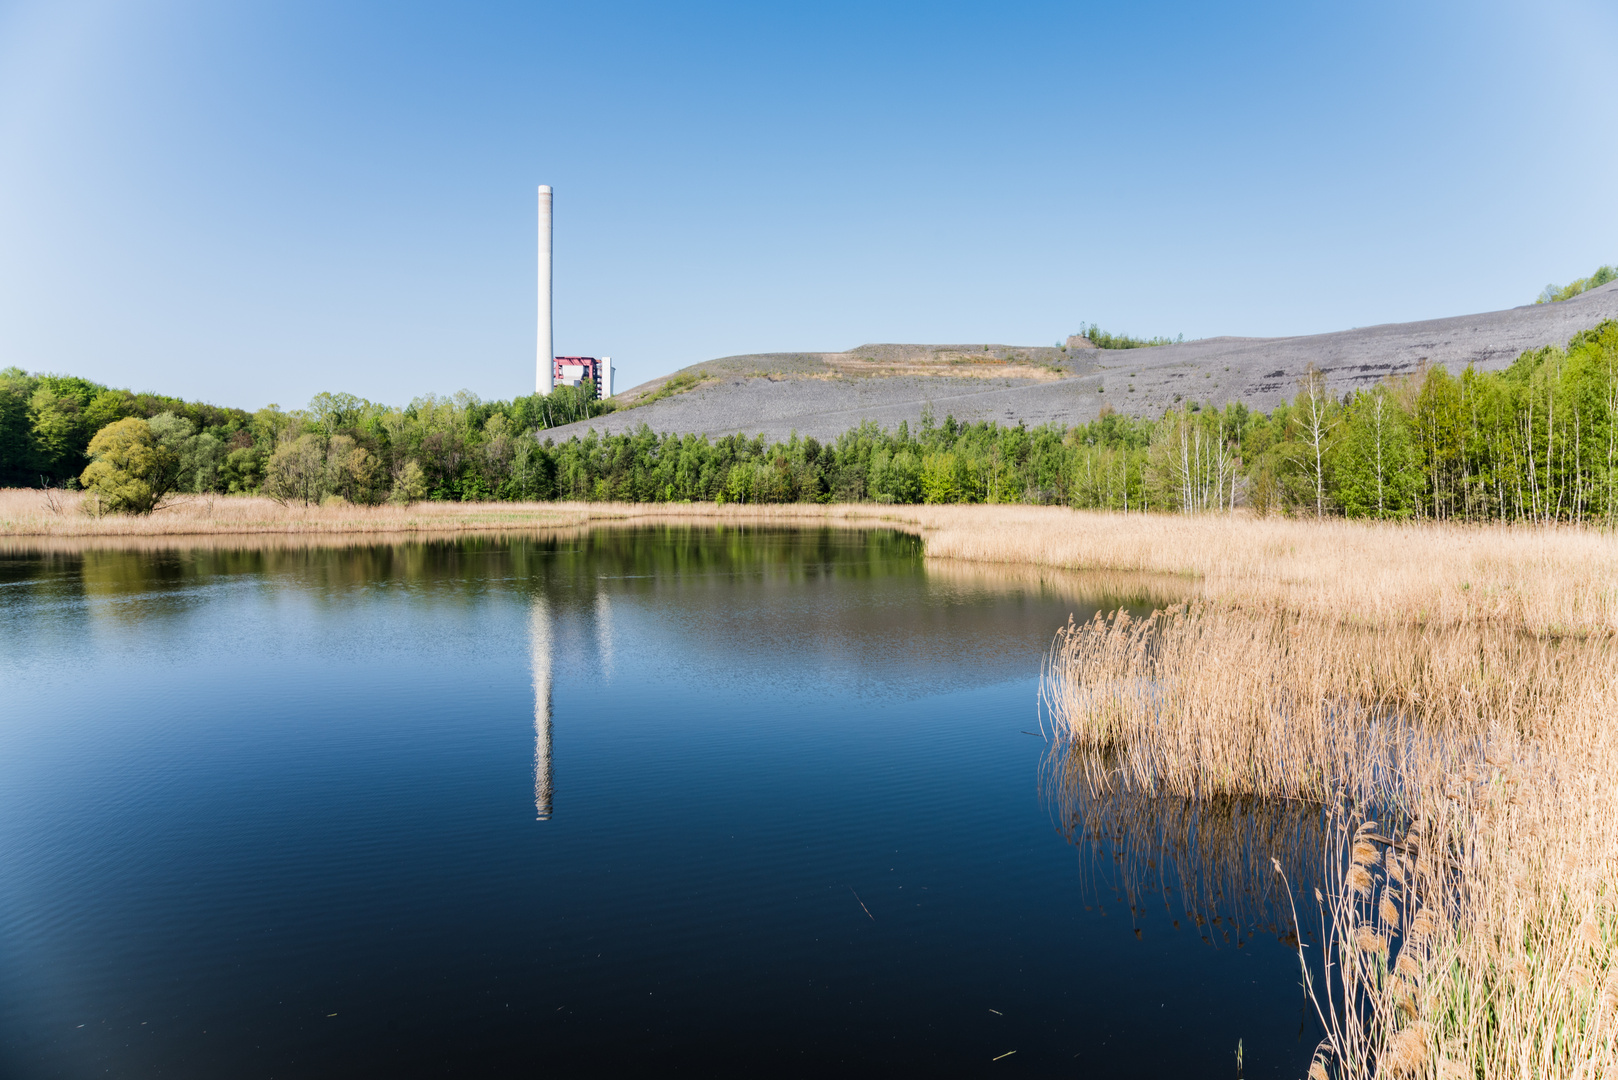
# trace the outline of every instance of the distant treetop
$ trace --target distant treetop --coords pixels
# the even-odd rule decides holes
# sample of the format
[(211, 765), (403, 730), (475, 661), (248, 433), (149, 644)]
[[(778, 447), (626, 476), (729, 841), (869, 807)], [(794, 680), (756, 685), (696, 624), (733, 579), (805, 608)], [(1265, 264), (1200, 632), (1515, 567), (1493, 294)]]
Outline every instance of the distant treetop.
[(1535, 302), (1537, 304), (1564, 301), (1587, 291), (1618, 279), (1618, 268), (1611, 265), (1603, 265), (1588, 277), (1579, 279), (1565, 286), (1547, 285)]
[[(1126, 349), (1184, 343), (1183, 334), (1172, 339), (1165, 337), (1137, 338), (1124, 334), (1115, 334), (1104, 331), (1097, 325), (1081, 323), (1077, 337), (1096, 347), (1106, 349)], [(1069, 347), (1086, 347), (1083, 345), (1076, 345), (1070, 337)]]

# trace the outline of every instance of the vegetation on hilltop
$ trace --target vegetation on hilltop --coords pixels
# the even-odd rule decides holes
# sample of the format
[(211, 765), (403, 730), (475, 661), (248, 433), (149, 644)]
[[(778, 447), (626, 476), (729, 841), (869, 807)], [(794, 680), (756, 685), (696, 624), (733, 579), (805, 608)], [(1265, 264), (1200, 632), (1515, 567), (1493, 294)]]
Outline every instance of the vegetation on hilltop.
[(1217, 408), (1188, 401), (1153, 419), (1106, 413), (1088, 424), (1029, 427), (937, 421), (929, 409), (918, 426), (884, 430), (868, 423), (833, 440), (658, 435), (645, 425), (630, 434), (577, 436), (558, 444), (538, 433), (601, 407), (573, 387), (505, 402), (485, 402), (464, 391), (449, 399), (430, 395), (397, 410), (345, 394), (319, 394), (304, 410), (227, 410), (101, 388), (72, 378), (0, 372), (0, 474), (6, 483), (73, 485), (94, 480), (83, 472), (93, 421), (124, 419), (103, 401), (165, 405), (148, 422), (156, 440), (177, 459), (174, 487), (185, 492), (258, 493), (311, 505), (335, 496), (359, 504), (437, 500), (579, 500), (740, 502), (1019, 503), (1190, 513), (1248, 506), (1257, 512), (1392, 519), (1618, 522), (1618, 322), (1609, 321), (1567, 343), (1526, 352), (1504, 372), (1451, 374), (1439, 366), (1333, 398), (1317, 370), (1301, 379), (1295, 399), (1266, 414), (1234, 402)]
[(1181, 334), (1172, 339), (1165, 337), (1137, 338), (1124, 334), (1114, 334), (1103, 330), (1097, 325), (1080, 323), (1079, 336), (1085, 338), (1098, 348), (1109, 349), (1129, 349), (1183, 343), (1184, 338)]
[(637, 408), (694, 389), (712, 376), (707, 371), (681, 371), (670, 377), (654, 391), (625, 404), (619, 405), (618, 408)]
[(1535, 302), (1537, 304), (1564, 301), (1587, 291), (1618, 279), (1618, 268), (1611, 265), (1602, 265), (1589, 277), (1578, 279), (1565, 286), (1547, 285)]

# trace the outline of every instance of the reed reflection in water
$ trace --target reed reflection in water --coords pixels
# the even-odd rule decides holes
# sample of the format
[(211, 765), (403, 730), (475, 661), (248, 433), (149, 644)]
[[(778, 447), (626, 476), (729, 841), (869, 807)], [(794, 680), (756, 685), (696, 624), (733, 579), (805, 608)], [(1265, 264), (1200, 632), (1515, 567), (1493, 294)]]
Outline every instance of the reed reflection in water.
[(1177, 929), (1183, 916), (1209, 944), (1233, 943), (1240, 949), (1260, 934), (1270, 936), (1292, 950), (1299, 940), (1287, 891), (1271, 860), (1278, 861), (1299, 895), (1308, 895), (1319, 877), (1328, 821), (1322, 807), (1304, 801), (1221, 796), (1197, 799), (1134, 790), (1109, 754), (1053, 741), (1041, 765), (1041, 787), (1063, 836), (1073, 845), (1087, 848), (1092, 858), (1081, 859), (1087, 896), (1100, 904), (1107, 893), (1135, 916), (1145, 915), (1148, 904), (1161, 903)]

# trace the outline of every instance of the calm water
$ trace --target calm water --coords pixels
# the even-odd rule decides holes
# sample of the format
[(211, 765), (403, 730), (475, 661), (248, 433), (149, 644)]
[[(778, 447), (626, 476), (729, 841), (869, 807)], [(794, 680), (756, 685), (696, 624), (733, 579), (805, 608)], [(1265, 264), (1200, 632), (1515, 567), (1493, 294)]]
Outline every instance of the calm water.
[[(486, 539), (340, 549), (0, 555), (0, 1075), (7, 1077), (573, 1076), (622, 1073), (1234, 1076), (1237, 1039), (1243, 1039), (1247, 1076), (1299, 1076), (1313, 1047), (1293, 954), (1272, 936), (1229, 939), (1187, 918), (1188, 899), (1147, 878), (1161, 869), (1084, 843), (1087, 809), (1048, 796), (1036, 707), (1038, 669), (1056, 626), (1120, 598), (1076, 595), (1075, 587), (928, 573), (913, 539), (889, 533), (645, 530), (563, 538)], [(1114, 813), (1105, 827), (1123, 839), (1140, 813)]]

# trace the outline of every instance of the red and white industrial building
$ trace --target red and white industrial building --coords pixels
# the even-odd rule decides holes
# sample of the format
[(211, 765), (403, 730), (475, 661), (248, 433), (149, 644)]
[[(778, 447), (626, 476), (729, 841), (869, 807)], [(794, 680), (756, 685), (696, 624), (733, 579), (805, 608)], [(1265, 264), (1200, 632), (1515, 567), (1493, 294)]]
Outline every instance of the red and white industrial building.
[(585, 380), (590, 380), (595, 387), (597, 397), (602, 398), (610, 397), (613, 392), (611, 357), (553, 357), (553, 385), (581, 386)]

